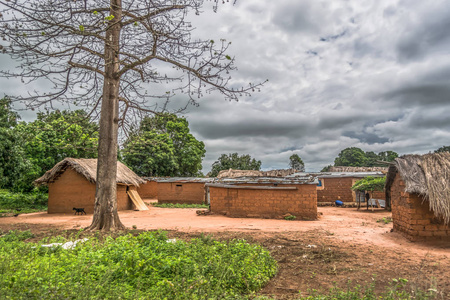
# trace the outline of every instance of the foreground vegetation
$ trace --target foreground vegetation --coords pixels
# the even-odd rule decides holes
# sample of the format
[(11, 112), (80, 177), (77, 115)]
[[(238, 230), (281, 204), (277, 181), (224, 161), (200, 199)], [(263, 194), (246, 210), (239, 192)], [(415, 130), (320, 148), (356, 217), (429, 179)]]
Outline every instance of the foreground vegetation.
[(418, 288), (413, 290), (407, 288), (408, 279), (401, 278), (397, 279), (393, 279), (392, 284), (380, 295), (375, 294), (375, 283), (372, 284), (365, 287), (359, 285), (353, 286), (350, 281), (348, 289), (342, 289), (335, 287), (330, 290), (328, 294), (319, 293), (318, 291), (314, 290), (312, 291), (310, 296), (299, 298), (306, 300), (377, 300), (381, 299), (386, 300), (412, 300), (414, 299), (421, 300), (444, 299), (437, 294), (435, 290), (431, 289), (424, 291)]
[(5, 190), (0, 190), (0, 216), (13, 214), (20, 213), (28, 213), (47, 210), (48, 194), (40, 192), (30, 193), (15, 193)]
[(65, 238), (59, 237), (37, 243), (27, 243), (23, 241), (33, 236), (30, 232), (11, 231), (0, 238), (0, 294), (3, 298), (24, 299), (48, 298), (63, 299), (234, 299), (245, 298), (262, 287), (277, 271), (276, 261), (270, 256), (269, 252), (258, 245), (252, 245), (243, 240), (234, 240), (227, 242), (219, 242), (207, 237), (195, 239), (188, 242), (167, 238), (166, 234), (161, 232), (146, 232), (134, 237), (130, 234), (116, 238), (107, 237), (102, 240), (93, 237), (84, 242), (79, 242), (73, 249), (64, 249), (60, 246), (42, 247), (42, 245), (52, 242), (67, 242)]
[(163, 208), (209, 208), (209, 205), (205, 204), (188, 204), (170, 203), (152, 203), (152, 206)]

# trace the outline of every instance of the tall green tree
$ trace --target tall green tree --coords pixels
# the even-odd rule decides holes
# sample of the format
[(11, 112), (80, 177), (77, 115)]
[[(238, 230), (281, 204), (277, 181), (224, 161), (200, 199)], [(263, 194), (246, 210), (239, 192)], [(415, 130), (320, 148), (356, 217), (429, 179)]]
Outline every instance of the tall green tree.
[(365, 152), (359, 148), (355, 147), (350, 147), (341, 151), (336, 159), (335, 158), (334, 166), (342, 166), (365, 167), (371, 167), (379, 165), (378, 161), (385, 161), (389, 162), (393, 160), (398, 157), (397, 153), (393, 151), (387, 151), (381, 152), (377, 154), (372, 151)]
[(20, 138), (15, 128), (19, 119), (19, 116), (16, 112), (12, 111), (10, 98), (5, 97), (0, 100), (0, 187), (2, 188), (13, 189), (14, 180), (21, 176), (21, 171), (24, 166), (23, 153)]
[(206, 150), (203, 142), (199, 141), (190, 133), (188, 121), (184, 118), (171, 114), (165, 113), (143, 119), (137, 132), (130, 135), (129, 139), (124, 143), (122, 154), (124, 162), (140, 176), (198, 176), (202, 167), (202, 160), (205, 155)]
[(213, 163), (211, 170), (208, 176), (212, 177), (216, 177), (221, 170), (227, 170), (231, 168), (241, 170), (260, 170), (261, 165), (261, 161), (253, 158), (249, 155), (241, 155), (240, 157), (238, 153), (227, 154), (222, 154), (218, 159), (218, 160)]
[(393, 161), (398, 157), (398, 153), (397, 153), (393, 151), (385, 151), (378, 153), (379, 159), (380, 160), (389, 162)]
[(304, 172), (305, 170), (305, 166), (303, 161), (298, 154), (294, 154), (290, 156), (289, 161), (289, 167), (292, 169), (294, 169), (300, 172)]
[(446, 152), (450, 152), (450, 146), (443, 146), (439, 148), (434, 151), (435, 153)]
[(23, 175), (14, 182), (15, 189), (26, 191), (33, 188), (32, 182), (54, 166), (57, 163), (67, 157), (80, 158), (97, 158), (98, 136), (98, 125), (90, 121), (85, 111), (81, 110), (71, 112), (67, 111), (56, 111), (49, 113), (38, 113), (36, 120), (29, 123), (21, 122), (16, 127), (16, 131), (21, 140), (23, 150), (23, 154), (27, 164), (26, 170), (23, 170)]
[(365, 164), (364, 166), (368, 167), (372, 167), (376, 165), (376, 163), (379, 159), (379, 157), (376, 153), (372, 151), (367, 151), (369, 152), (365, 152), (365, 158), (366, 156)]
[(359, 148), (355, 147), (350, 147), (343, 150), (339, 153), (337, 158), (335, 159), (334, 164), (336, 166), (348, 166), (361, 167), (366, 165), (367, 158), (365, 152)]

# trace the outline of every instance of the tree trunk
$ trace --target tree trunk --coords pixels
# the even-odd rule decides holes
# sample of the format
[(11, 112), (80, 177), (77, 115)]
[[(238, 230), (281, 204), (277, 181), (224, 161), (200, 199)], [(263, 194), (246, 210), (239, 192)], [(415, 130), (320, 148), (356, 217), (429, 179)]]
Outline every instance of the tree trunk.
[(119, 89), (120, 79), (117, 75), (120, 67), (119, 62), (120, 31), (121, 29), (119, 21), (122, 17), (121, 0), (111, 0), (111, 4), (110, 15), (115, 17), (109, 21), (106, 33), (105, 52), (105, 74), (100, 119), (97, 172), (95, 203), (93, 220), (91, 225), (86, 229), (91, 230), (120, 230), (125, 229), (119, 218), (117, 210), (117, 184), (116, 180), (117, 172), (118, 127), (118, 109)]

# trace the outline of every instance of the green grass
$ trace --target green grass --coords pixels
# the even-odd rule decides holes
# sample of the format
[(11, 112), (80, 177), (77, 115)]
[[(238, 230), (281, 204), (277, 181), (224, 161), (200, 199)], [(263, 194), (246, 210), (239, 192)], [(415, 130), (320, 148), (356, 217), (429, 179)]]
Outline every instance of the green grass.
[(444, 299), (438, 295), (436, 289), (429, 289), (425, 291), (413, 285), (409, 285), (407, 279), (401, 278), (397, 279), (393, 279), (391, 284), (387, 287), (385, 291), (380, 294), (375, 294), (375, 282), (365, 287), (361, 287), (360, 285), (353, 285), (349, 281), (347, 289), (343, 289), (335, 287), (330, 290), (328, 294), (319, 293), (317, 290), (310, 291), (310, 296), (305, 297), (301, 297), (298, 299), (307, 300), (361, 300), (359, 299), (368, 300), (377, 300), (381, 299), (386, 300), (421, 300)]
[(163, 208), (209, 208), (209, 205), (205, 204), (187, 204), (169, 203), (152, 203), (153, 206)]
[(9, 215), (19, 213), (29, 213), (34, 212), (43, 211), (47, 210), (48, 194), (36, 192), (37, 193), (16, 193), (10, 192), (6, 190), (0, 190), (0, 216)]
[(264, 286), (277, 270), (276, 262), (265, 249), (258, 245), (250, 244), (243, 240), (233, 240), (226, 242), (216, 241), (209, 237), (203, 237), (186, 242), (181, 240), (169, 240), (164, 232), (146, 232), (134, 237), (130, 234), (116, 238), (108, 237), (101, 240), (94, 237), (70, 250), (65, 250), (60, 247), (46, 248), (39, 246), (44, 243), (57, 242), (65, 242), (65, 238), (59, 237), (37, 243), (29, 243), (22, 241), (32, 236), (28, 233), (10, 232), (3, 235), (0, 239), (0, 294), (2, 298), (25, 299), (246, 299)]
[(391, 223), (393, 221), (392, 218), (393, 217), (384, 217), (382, 218), (377, 220), (378, 223), (382, 223), (387, 224)]

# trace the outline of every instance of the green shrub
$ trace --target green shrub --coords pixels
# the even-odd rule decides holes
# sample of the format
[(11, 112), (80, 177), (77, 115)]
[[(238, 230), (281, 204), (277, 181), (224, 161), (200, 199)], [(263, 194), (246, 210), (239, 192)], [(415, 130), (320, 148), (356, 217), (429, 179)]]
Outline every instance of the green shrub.
[(295, 220), (296, 218), (296, 216), (292, 215), (288, 215), (283, 218), (286, 220)]
[(16, 193), (10, 192), (6, 190), (0, 190), (0, 209), (1, 213), (14, 213), (18, 210), (20, 210), (20, 213), (26, 213), (47, 210), (48, 194), (39, 192), (29, 193)]
[(373, 177), (369, 176), (369, 177), (364, 178), (355, 182), (355, 183), (351, 188), (352, 190), (365, 191), (383, 191), (384, 189), (385, 184), (386, 180), (386, 177)]
[(1, 236), (2, 241), (7, 242), (22, 241), (35, 236), (30, 232), (30, 230), (25, 231), (13, 230), (15, 231), (11, 230), (9, 232)]
[(263, 287), (276, 272), (277, 268), (276, 262), (265, 249), (258, 245), (250, 244), (243, 240), (233, 240), (226, 243), (204, 238), (194, 239), (189, 242), (178, 240), (168, 239), (165, 233), (146, 232), (137, 236), (127, 235), (114, 239), (109, 237), (100, 242), (96, 237), (78, 245), (72, 250), (65, 250), (60, 247), (48, 248), (40, 246), (43, 242), (37, 244), (0, 238), (0, 293), (4, 298), (25, 299), (45, 298), (64, 299), (233, 299), (245, 297)]

